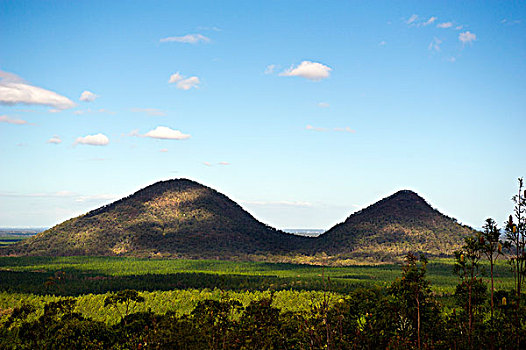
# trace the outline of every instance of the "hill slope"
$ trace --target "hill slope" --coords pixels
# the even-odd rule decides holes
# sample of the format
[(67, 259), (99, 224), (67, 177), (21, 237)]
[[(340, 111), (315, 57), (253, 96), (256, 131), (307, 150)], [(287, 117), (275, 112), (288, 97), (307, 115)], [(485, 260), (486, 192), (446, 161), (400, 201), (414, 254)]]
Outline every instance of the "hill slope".
[(433, 208), (422, 198), (414, 192), (407, 190), (402, 190), (350, 216), (342, 223), (336, 225), (318, 238), (314, 247), (316, 251), (323, 251), (331, 255), (343, 255), (355, 258), (368, 257), (378, 260), (389, 260), (394, 257), (400, 257), (410, 252), (421, 252), (435, 256), (450, 255), (463, 244), (463, 237), (473, 232), (471, 228), (458, 224), (456, 220), (448, 217)]
[(159, 182), (140, 190), (132, 195), (78, 217), (66, 221), (32, 238), (14, 245), (4, 252), (10, 254), (39, 255), (124, 255), (145, 256), (156, 254), (167, 256), (202, 257), (207, 258), (219, 257), (224, 258), (246, 254), (265, 253), (285, 253), (306, 239), (281, 232), (259, 222), (237, 204), (224, 195), (214, 190), (187, 179), (179, 179)]

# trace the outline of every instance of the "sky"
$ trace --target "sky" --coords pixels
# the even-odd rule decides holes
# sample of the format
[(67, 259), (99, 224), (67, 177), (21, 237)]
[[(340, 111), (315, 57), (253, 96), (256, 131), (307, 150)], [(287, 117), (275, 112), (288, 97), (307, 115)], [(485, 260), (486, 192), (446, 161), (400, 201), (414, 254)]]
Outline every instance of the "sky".
[(441, 212), (477, 228), (490, 216), (502, 225), (514, 206), (510, 199), (518, 190), (517, 178), (526, 176), (525, 150), (526, 96), (526, 1), (402, 1), (57, 1), (0, 1), (0, 227), (49, 227), (127, 195), (162, 179), (189, 178), (226, 194), (258, 219), (277, 228), (327, 229), (356, 211), (403, 188), (415, 191)]

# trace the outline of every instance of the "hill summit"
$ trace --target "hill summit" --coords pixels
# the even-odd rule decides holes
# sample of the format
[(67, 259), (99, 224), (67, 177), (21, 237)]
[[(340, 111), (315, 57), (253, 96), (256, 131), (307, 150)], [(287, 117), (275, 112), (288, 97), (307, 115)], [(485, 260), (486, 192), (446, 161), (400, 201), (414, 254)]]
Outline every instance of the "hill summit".
[(316, 250), (332, 254), (344, 255), (355, 258), (367, 257), (376, 260), (389, 260), (393, 257), (403, 256), (409, 252), (416, 253), (420, 252), (428, 255), (441, 256), (451, 255), (453, 251), (462, 245), (464, 237), (474, 231), (470, 227), (461, 225), (454, 219), (444, 215), (429, 205), (424, 199), (414, 192), (409, 190), (401, 190), (351, 215), (342, 223), (338, 224), (320, 236), (316, 245)]
[(66, 221), (12, 247), (12, 254), (43, 255), (120, 255), (149, 256), (154, 254), (163, 256), (210, 257), (226, 258), (242, 254), (283, 253), (298, 245), (305, 238), (287, 234), (272, 228), (258, 221), (236, 203), (224, 195), (208, 187), (187, 179), (177, 179), (155, 183), (129, 196), (75, 218)]

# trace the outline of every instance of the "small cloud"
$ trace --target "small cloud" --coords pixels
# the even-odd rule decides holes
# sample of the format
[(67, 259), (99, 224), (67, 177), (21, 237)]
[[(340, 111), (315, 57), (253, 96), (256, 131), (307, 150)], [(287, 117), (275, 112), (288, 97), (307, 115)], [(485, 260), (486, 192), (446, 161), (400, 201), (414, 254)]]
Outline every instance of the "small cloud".
[(450, 57), (446, 59), (447, 61), (452, 63), (456, 62), (456, 57), (452, 57), (454, 56)]
[(349, 127), (344, 127), (346, 128), (334, 128), (333, 130), (337, 132), (343, 132), (353, 133), (357, 132)]
[(162, 153), (164, 153), (168, 152), (168, 149), (164, 148), (162, 149), (160, 149), (161, 154)]
[(299, 76), (310, 80), (317, 81), (324, 79), (329, 77), (332, 68), (317, 62), (303, 61), (296, 67), (292, 66), (287, 70), (279, 74), (281, 76)]
[(388, 43), (385, 41), (381, 41), (381, 43), (380, 41), (378, 45), (380, 46), (384, 46)]
[(209, 162), (203, 162), (203, 166), (204, 165), (208, 167), (211, 167), (213, 165)]
[(306, 130), (310, 130), (319, 132), (323, 132), (327, 131), (327, 129), (318, 127), (315, 127), (311, 125), (307, 125), (305, 128)]
[(204, 26), (200, 26), (196, 28), (198, 29), (196, 30), (209, 30), (218, 32), (222, 31), (222, 29), (218, 27), (214, 26), (210, 27)]
[(418, 18), (419, 17), (415, 14), (414, 14), (406, 21), (406, 25), (407, 24), (409, 25), (414, 23)]
[(99, 96), (89, 91), (83, 91), (79, 99), (80, 101), (87, 102), (92, 102), (99, 97)]
[(232, 165), (228, 162), (222, 161), (217, 164), (224, 166)]
[(316, 105), (318, 105), (318, 107), (323, 108), (329, 108), (330, 106), (330, 104), (325, 102), (320, 102)]
[(99, 134), (92, 135), (88, 135), (83, 137), (78, 137), (75, 142), (74, 144), (81, 144), (99, 146), (104, 146), (110, 143), (108, 137), (103, 134), (99, 133)]
[(440, 45), (442, 42), (442, 40), (441, 40), (436, 37), (434, 37), (434, 38), (430, 43), (428, 46), (428, 50), (435, 51), (435, 52), (439, 52), (441, 49), (440, 50)]
[(456, 30), (460, 30), (463, 29), (463, 25), (459, 25), (455, 27)]
[(471, 31), (468, 31), (460, 33), (458, 39), (464, 44), (470, 43), (476, 40), (476, 34), (469, 32)]
[(81, 110), (77, 110), (73, 112), (75, 115), (92, 114), (99, 113), (104, 114), (108, 114), (113, 115), (116, 113), (105, 109), (93, 109), (89, 108), (87, 109)]
[(431, 24), (435, 22), (437, 18), (438, 17), (431, 16), (433, 17), (430, 17), (427, 21), (422, 24), (424, 26), (430, 25)]
[(183, 134), (182, 132), (178, 130), (174, 130), (168, 127), (163, 126), (159, 126), (156, 128), (146, 133), (144, 136), (147, 137), (159, 139), (182, 140), (188, 139), (192, 136), (188, 134)]
[(0, 104), (9, 105), (23, 104), (30, 105), (44, 105), (63, 110), (66, 109), (73, 108), (76, 104), (69, 99), (52, 91), (31, 85), (26, 82), (15, 74), (3, 71), (0, 70)]
[(59, 136), (55, 135), (47, 141), (47, 143), (56, 144), (60, 144), (62, 141)]
[(151, 108), (133, 108), (132, 107), (131, 112), (138, 113), (144, 113), (150, 116), (166, 116), (166, 113), (163, 111), (159, 109)]
[(184, 78), (179, 72), (176, 73), (171, 75), (169, 81), (167, 82), (171, 83), (169, 84), (176, 83), (176, 88), (184, 90), (188, 90), (192, 88), (198, 88), (199, 83), (200, 85), (200, 81), (197, 76), (193, 76), (188, 78)]
[(205, 43), (211, 42), (209, 38), (203, 35), (199, 34), (186, 34), (188, 35), (180, 36), (168, 37), (161, 39), (160, 38), (160, 42), (174, 42), (183, 43), (196, 44), (200, 42), (207, 42)]
[(27, 120), (26, 122), (25, 120), (12, 118), (6, 115), (0, 115), (0, 122), (11, 124), (18, 125), (28, 124)]
[(264, 74), (269, 75), (269, 74), (273, 74), (276, 67), (276, 65), (272, 64), (270, 65), (268, 65), (265, 69)]
[(501, 22), (503, 24), (509, 25), (513, 25), (520, 24), (521, 22), (521, 20), (514, 20), (502, 19)]
[(62, 110), (56, 109), (49, 109), (48, 112), (51, 113), (58, 113), (62, 112)]
[(450, 28), (454, 25), (453, 24), (452, 22), (443, 22), (445, 23), (441, 23), (437, 24), (437, 28), (444, 28), (442, 29)]

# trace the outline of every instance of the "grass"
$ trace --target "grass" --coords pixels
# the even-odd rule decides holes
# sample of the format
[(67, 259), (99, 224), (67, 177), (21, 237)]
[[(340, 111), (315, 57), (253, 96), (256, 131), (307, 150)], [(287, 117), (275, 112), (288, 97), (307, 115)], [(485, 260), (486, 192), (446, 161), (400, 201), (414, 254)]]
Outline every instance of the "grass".
[[(285, 282), (285, 288), (290, 287), (291, 283), (301, 286), (305, 289), (319, 289), (323, 287), (322, 276), (328, 278), (344, 292), (347, 288), (340, 288), (348, 284), (352, 287), (389, 284), (402, 273), (399, 265), (364, 265), (337, 267), (326, 267), (283, 263), (241, 262), (213, 260), (152, 259), (142, 258), (107, 257), (0, 257), (0, 275), (8, 273), (20, 277), (20, 284), (31, 282), (23, 278), (24, 273), (36, 281), (40, 280), (37, 276), (49, 278), (57, 271), (63, 271), (73, 279), (93, 279), (98, 277), (102, 280), (107, 279), (128, 280), (150, 278), (162, 283), (162, 276), (197, 276), (196, 278), (203, 280), (218, 278), (224, 282), (223, 288), (228, 289), (228, 280), (244, 279), (254, 285), (259, 281)], [(428, 265), (428, 277), (437, 293), (452, 293), (459, 279), (453, 273), (453, 261), (449, 259), (434, 259)], [(513, 282), (513, 276), (509, 267), (504, 261), (499, 261), (495, 269), (496, 289), (511, 289)], [(0, 290), (6, 290), (4, 283), (0, 282)], [(208, 288), (213, 288), (213, 283), (205, 283)], [(155, 290), (155, 286), (151, 286), (148, 290)]]

